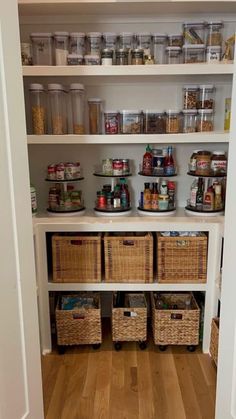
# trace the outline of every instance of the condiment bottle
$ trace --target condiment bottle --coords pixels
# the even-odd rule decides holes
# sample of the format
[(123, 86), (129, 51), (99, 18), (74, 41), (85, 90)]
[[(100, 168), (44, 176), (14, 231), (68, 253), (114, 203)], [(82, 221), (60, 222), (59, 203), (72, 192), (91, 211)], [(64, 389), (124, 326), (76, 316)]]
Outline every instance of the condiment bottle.
[(195, 179), (192, 184), (191, 186), (190, 199), (190, 206), (195, 207), (196, 207), (196, 199), (198, 188), (198, 184), (197, 179)]
[(151, 175), (152, 173), (152, 154), (151, 149), (149, 145), (147, 145), (146, 150), (146, 152), (143, 157), (143, 174), (147, 175)]
[(148, 210), (149, 209), (150, 211), (151, 207), (151, 201), (152, 197), (151, 194), (150, 187), (149, 183), (146, 183), (144, 184), (145, 186), (143, 198), (143, 208)]
[(167, 195), (168, 190), (166, 181), (162, 181), (160, 188), (160, 194), (163, 195)]
[(219, 210), (223, 208), (222, 196), (221, 193), (222, 191), (221, 184), (216, 184), (215, 187), (215, 199), (214, 204), (215, 210)]
[(158, 196), (157, 183), (153, 183), (153, 188), (151, 196), (151, 209), (154, 210), (158, 210)]
[(208, 188), (206, 193), (204, 195), (204, 210), (209, 211), (210, 211), (214, 210), (214, 193), (213, 188), (212, 186)]
[(198, 188), (196, 196), (196, 207), (198, 210), (202, 210), (203, 208), (203, 197), (204, 193), (203, 188), (204, 190), (203, 179), (201, 178), (199, 178), (198, 183)]
[(170, 181), (169, 180), (167, 185), (168, 187), (169, 203), (169, 209), (175, 209), (175, 182)]
[(172, 146), (169, 146), (168, 149), (168, 153), (166, 157), (165, 156), (164, 165), (164, 173), (167, 175), (174, 175), (175, 173), (175, 166), (173, 157), (172, 152)]

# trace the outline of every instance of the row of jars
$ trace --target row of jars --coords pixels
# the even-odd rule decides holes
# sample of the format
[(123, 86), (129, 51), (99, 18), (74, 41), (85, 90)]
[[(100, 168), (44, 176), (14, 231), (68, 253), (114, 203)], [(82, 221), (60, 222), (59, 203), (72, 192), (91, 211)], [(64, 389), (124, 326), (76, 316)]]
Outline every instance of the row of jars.
[[(86, 34), (82, 32), (76, 32), (34, 33), (30, 35), (33, 55), (31, 52), (31, 43), (22, 43), (22, 60), (24, 65), (30, 64), (39, 65), (96, 64), (108, 62), (112, 64), (132, 64), (132, 55), (128, 53), (133, 49), (133, 58), (140, 58), (136, 63), (143, 64), (148, 57), (152, 57), (154, 63), (158, 64), (169, 63), (175, 63), (176, 60), (180, 60), (182, 48), (184, 52), (184, 62), (200, 62), (205, 61), (205, 51), (209, 57), (209, 61), (215, 61), (217, 56), (221, 56), (222, 34), (223, 22), (210, 22), (212, 23), (201, 22), (193, 23), (185, 22), (183, 25), (183, 34), (165, 34), (145, 32), (135, 34), (130, 32), (123, 32), (119, 34), (112, 32), (90, 32)], [(101, 56), (106, 60), (99, 61)], [(143, 63), (140, 62), (143, 55)]]

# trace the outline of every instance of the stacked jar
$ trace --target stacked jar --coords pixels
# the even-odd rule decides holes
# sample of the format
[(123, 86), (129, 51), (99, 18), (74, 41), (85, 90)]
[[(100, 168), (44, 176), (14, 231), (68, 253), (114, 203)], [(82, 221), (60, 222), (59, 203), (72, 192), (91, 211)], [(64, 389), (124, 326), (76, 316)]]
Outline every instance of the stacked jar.
[(222, 35), (223, 23), (220, 21), (217, 21), (213, 22), (209, 22), (207, 25), (207, 46), (206, 61), (209, 63), (216, 63), (220, 62), (222, 54)]
[(201, 63), (205, 62), (205, 56), (206, 48), (205, 44), (206, 24), (205, 22), (184, 22), (183, 27), (183, 37), (184, 41), (183, 50), (183, 59), (184, 63)]
[(183, 132), (186, 133), (198, 132), (213, 131), (214, 129), (214, 99), (215, 89), (213, 85), (185, 85), (183, 88)]

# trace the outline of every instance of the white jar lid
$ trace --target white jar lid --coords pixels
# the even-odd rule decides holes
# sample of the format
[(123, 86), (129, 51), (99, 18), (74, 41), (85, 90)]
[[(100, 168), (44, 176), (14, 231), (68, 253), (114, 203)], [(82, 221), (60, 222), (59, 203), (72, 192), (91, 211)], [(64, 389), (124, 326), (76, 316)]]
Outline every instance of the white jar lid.
[(149, 32), (139, 32), (134, 35), (138, 36), (151, 36), (151, 33)]
[(115, 110), (106, 110), (105, 109), (104, 114), (116, 114), (120, 112), (116, 110)]
[(102, 36), (103, 34), (103, 37), (117, 37), (118, 35), (114, 32), (103, 32)]
[(30, 84), (29, 90), (40, 90), (44, 91), (44, 86), (42, 84), (34, 83), (32, 84)]
[(90, 98), (89, 97), (88, 102), (102, 102), (102, 99), (98, 98)]
[(87, 33), (87, 36), (90, 37), (99, 37), (99, 38), (103, 35), (99, 32), (91, 32)]
[(193, 50), (198, 49), (202, 49), (202, 50), (204, 49), (205, 51), (205, 44), (184, 44), (183, 47), (183, 49), (195, 49)]
[(123, 114), (141, 114), (142, 112), (142, 110), (121, 110), (120, 113)]
[(74, 83), (70, 84), (70, 90), (84, 90), (84, 85), (79, 83)]
[(45, 38), (52, 37), (52, 33), (31, 33), (30, 37), (34, 38), (34, 37), (38, 38), (36, 37), (41, 37)]
[(168, 46), (167, 48), (166, 46), (166, 51), (179, 51), (180, 52), (181, 51), (181, 47), (179, 46)]
[(210, 51), (217, 52), (221, 52), (221, 48), (222, 50), (221, 46), (208, 46), (207, 48), (207, 52), (212, 52)]
[(77, 38), (75, 37), (81, 38), (85, 37), (85, 33), (81, 32), (72, 32), (71, 34), (70, 32), (70, 37), (74, 37)]
[(69, 32), (59, 31), (58, 32), (54, 32), (54, 37), (61, 37), (59, 36), (64, 37), (68, 37), (69, 36)]
[(182, 112), (185, 114), (191, 114), (196, 115), (197, 114), (197, 110), (193, 109), (184, 109)]
[(144, 111), (146, 114), (150, 114), (163, 115), (164, 113), (163, 111), (159, 110), (152, 109), (154, 110), (150, 109), (148, 109)]
[(207, 26), (222, 26), (223, 28), (223, 22), (221, 21), (211, 21), (209, 22), (208, 22)]
[(213, 151), (212, 155), (213, 154), (218, 155), (224, 155), (224, 157), (226, 153), (224, 152), (226, 151)]
[(153, 36), (154, 37), (167, 38), (167, 34), (159, 33), (154, 33), (152, 34)]
[(181, 113), (181, 110), (175, 110), (169, 109), (165, 111), (167, 112), (166, 113), (171, 115), (172, 114), (177, 114)]
[(198, 90), (199, 86), (197, 85), (185, 85), (184, 84), (183, 89), (190, 90)]
[(68, 54), (67, 56), (68, 60), (70, 58), (80, 59), (83, 59), (83, 55), (72, 53), (74, 54)]
[(134, 34), (131, 32), (121, 32), (119, 35), (122, 37), (133, 37)]
[(100, 61), (100, 57), (101, 56), (97, 55), (88, 54), (84, 56), (84, 59), (87, 60), (91, 59), (98, 60)]
[(199, 85), (199, 89), (202, 90), (206, 89), (211, 90), (215, 89), (214, 88), (214, 85), (212, 85), (208, 84), (210, 85)]
[(62, 84), (50, 83), (52, 84), (48, 84), (48, 89), (49, 91), (54, 90), (58, 90), (63, 91), (64, 89), (63, 85)]
[(202, 109), (198, 110), (198, 113), (201, 114), (213, 114), (213, 109)]

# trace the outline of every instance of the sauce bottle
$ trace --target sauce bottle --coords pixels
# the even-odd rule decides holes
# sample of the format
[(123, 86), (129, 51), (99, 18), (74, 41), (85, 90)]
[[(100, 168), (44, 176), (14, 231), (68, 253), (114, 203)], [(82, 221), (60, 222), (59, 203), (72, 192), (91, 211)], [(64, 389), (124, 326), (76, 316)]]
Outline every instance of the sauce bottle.
[(145, 187), (143, 197), (143, 208), (149, 210), (151, 209), (151, 194), (150, 187), (149, 183), (144, 183)]
[(152, 175), (152, 166), (153, 158), (150, 146), (148, 145), (147, 144), (145, 155), (144, 153), (143, 160), (143, 169), (142, 167), (143, 174), (148, 175)]
[(175, 173), (175, 165), (172, 153), (172, 146), (169, 146), (168, 149), (167, 156), (165, 157), (164, 164), (164, 173), (167, 175), (174, 175)]
[(153, 187), (151, 195), (151, 209), (154, 210), (158, 210), (158, 196), (157, 183), (153, 183)]

